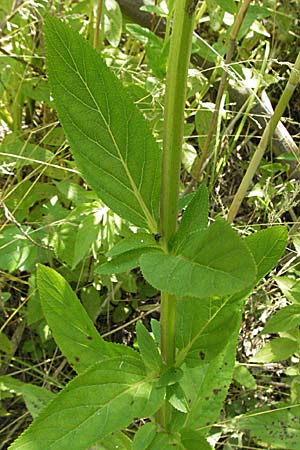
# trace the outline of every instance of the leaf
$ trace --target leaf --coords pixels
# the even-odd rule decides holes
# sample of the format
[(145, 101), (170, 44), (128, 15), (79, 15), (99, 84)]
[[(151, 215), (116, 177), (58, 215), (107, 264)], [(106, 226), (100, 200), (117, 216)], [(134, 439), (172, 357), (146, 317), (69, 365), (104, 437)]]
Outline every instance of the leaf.
[(168, 433), (162, 432), (157, 432), (157, 433), (154, 439), (151, 443), (147, 448), (147, 450), (176, 450), (183, 449), (179, 441), (178, 443), (178, 436), (174, 436)]
[(300, 280), (296, 280), (288, 277), (286, 276), (281, 276), (279, 277), (274, 277), (275, 280), (278, 286), (286, 297), (286, 298), (292, 302), (299, 303), (300, 301)]
[(105, 36), (109, 43), (114, 47), (118, 47), (121, 38), (122, 28), (122, 15), (119, 4), (114, 0), (105, 0), (105, 7), (104, 24)]
[(159, 247), (155, 248), (156, 247), (142, 247), (141, 249), (133, 250), (127, 252), (114, 257), (110, 260), (102, 264), (96, 268), (95, 272), (100, 275), (107, 275), (121, 273), (131, 270), (137, 267), (139, 267), (140, 263), (140, 256), (146, 253), (149, 254), (155, 254), (163, 252)]
[(275, 226), (262, 230), (258, 231), (248, 236), (244, 241), (248, 247), (255, 261), (257, 272), (256, 278), (252, 286), (250, 286), (242, 292), (232, 296), (228, 302), (233, 303), (243, 298), (247, 298), (251, 293), (252, 289), (267, 273), (273, 269), (277, 262), (284, 252), (287, 242), (288, 235), (285, 227), (281, 226)]
[(163, 252), (158, 242), (155, 241), (153, 235), (146, 233), (137, 233), (131, 235), (128, 237), (119, 241), (105, 256), (113, 258), (97, 267), (96, 273), (101, 274), (106, 274), (121, 273), (140, 266), (139, 260), (141, 255), (145, 253), (150, 253)]
[(93, 48), (77, 33), (55, 18), (48, 16), (45, 22), (45, 27), (48, 73), (58, 114), (69, 141), (77, 165), (86, 181), (112, 210), (135, 225), (148, 228), (151, 232), (156, 233), (159, 207), (160, 175), (160, 166), (161, 152), (140, 112), (134, 105), (120, 82), (107, 67)]
[(246, 243), (254, 257), (257, 267), (257, 275), (256, 282), (260, 281), (275, 265), (279, 259), (283, 254), (287, 244), (288, 234), (287, 228), (283, 226), (276, 226), (255, 232), (246, 238)]
[(248, 389), (256, 389), (257, 385), (255, 379), (248, 369), (245, 366), (241, 365), (236, 365), (234, 370), (233, 379), (239, 383), (241, 385), (247, 388)]
[[(30, 272), (34, 265), (37, 259), (37, 247), (33, 244), (19, 231), (15, 225), (9, 225), (4, 228), (0, 234), (0, 270), (6, 270), (11, 273), (17, 270), (26, 271)], [(30, 228), (24, 226), (24, 231), (30, 235), (32, 235)]]
[[(83, 218), (80, 223), (75, 239), (74, 251), (73, 262), (73, 270), (77, 265), (77, 264), (85, 258), (91, 250), (92, 244), (96, 242), (99, 234), (99, 224), (97, 219), (97, 214), (90, 214)], [(73, 240), (74, 238), (74, 232), (73, 234)]]
[(297, 341), (291, 339), (285, 338), (280, 338), (273, 339), (265, 344), (250, 360), (250, 362), (271, 363), (278, 362), (287, 359), (294, 354), (298, 350), (298, 346)]
[(0, 156), (0, 161), (4, 161), (7, 163), (14, 163), (14, 168), (20, 168), (27, 165), (40, 164), (44, 162), (53, 160), (54, 156), (50, 151), (43, 148), (37, 145), (22, 140), (19, 136), (13, 133), (6, 136), (3, 140), (1, 146), (1, 152), (8, 154)]
[(119, 241), (106, 255), (108, 257), (114, 257), (125, 253), (134, 250), (147, 249), (152, 247), (154, 248), (161, 249), (159, 243), (155, 240), (154, 236), (148, 233), (135, 233), (126, 238)]
[(33, 385), (29, 383), (24, 383), (19, 380), (9, 376), (0, 376), (0, 391), (8, 391), (23, 396), (26, 406), (33, 418), (35, 418), (46, 405), (54, 398), (55, 394), (41, 387)]
[(199, 428), (203, 426), (207, 427), (210, 423), (213, 425), (218, 418), (228, 391), (232, 379), (235, 363), (236, 346), (241, 320), (241, 313), (239, 323), (231, 324), (231, 335), (228, 334), (224, 340), (225, 344), (222, 351), (218, 353), (215, 357), (207, 362), (199, 357), (199, 362), (198, 366), (190, 367), (184, 364), (182, 367), (184, 374), (180, 382), (180, 384), (185, 393), (189, 406), (189, 410), (185, 417), (184, 426), (191, 428)]
[(177, 364), (180, 365), (184, 362), (191, 367), (210, 362), (222, 351), (232, 336), (233, 331), (240, 326), (240, 304), (227, 305), (226, 301), (218, 300), (220, 301), (207, 299), (202, 302), (197, 302), (192, 298), (186, 298), (177, 302), (176, 344), (179, 350), (176, 357)]
[(161, 405), (164, 395), (164, 390), (153, 388), (153, 380), (145, 378), (144, 368), (140, 360), (126, 356), (109, 359), (97, 363), (72, 380), (41, 413), (33, 423), (11, 446), (10, 450), (85, 450), (96, 442), (113, 432), (125, 428), (136, 417), (144, 417), (154, 414)]
[(298, 450), (300, 447), (300, 410), (299, 406), (293, 408), (293, 405), (276, 404), (272, 406), (273, 410), (257, 409), (244, 416), (236, 418), (235, 425), (238, 430), (247, 430), (255, 441), (269, 446), (273, 449), (277, 449)]
[(148, 449), (149, 446), (155, 437), (157, 433), (157, 429), (155, 425), (153, 423), (149, 422), (139, 428), (137, 432), (134, 437), (133, 444), (133, 450), (144, 450)]
[[(201, 102), (200, 107), (196, 113), (195, 118), (195, 124), (198, 137), (198, 142), (199, 148), (202, 152), (206, 139), (209, 128), (215, 108), (215, 104), (210, 102)], [(210, 148), (214, 148), (216, 141), (216, 133), (214, 134), (211, 141)], [(215, 133), (218, 131), (215, 129)], [(196, 162), (199, 159), (197, 158)]]
[(188, 412), (189, 406), (184, 392), (179, 383), (176, 383), (169, 386), (167, 386), (167, 394), (166, 396), (169, 403), (177, 410), (181, 412), (186, 413)]
[(206, 187), (203, 183), (197, 191), (188, 205), (185, 211), (181, 220), (179, 228), (176, 234), (172, 243), (172, 251), (177, 254), (178, 252), (180, 255), (181, 250), (191, 238), (198, 233), (200, 234), (203, 230), (207, 228), (208, 218), (208, 192)]
[(47, 321), (53, 333), (55, 339), (62, 352), (73, 366), (77, 372), (81, 372), (94, 363), (117, 354), (129, 354), (139, 356), (131, 348), (121, 345), (105, 342), (100, 336), (82, 305), (69, 285), (60, 274), (48, 267), (39, 265), (37, 271), (37, 282), (43, 311)]
[(142, 323), (138, 321), (136, 328), (137, 337), (140, 353), (144, 363), (150, 370), (155, 371), (160, 371), (162, 367), (162, 361), (157, 347), (154, 340), (148, 331)]
[(0, 332), (0, 352), (1, 352), (13, 355), (13, 345), (10, 339), (2, 332)]
[(106, 437), (103, 442), (96, 444), (89, 448), (89, 450), (114, 450), (118, 449), (123, 450), (132, 450), (132, 442), (124, 433), (120, 432), (115, 432)]
[(158, 380), (157, 386), (160, 387), (170, 386), (175, 384), (182, 378), (183, 374), (183, 372), (181, 368), (177, 367), (167, 367), (160, 377), (159, 382)]
[(276, 314), (269, 319), (263, 330), (260, 334), (275, 333), (284, 332), (300, 326), (300, 305), (296, 304), (297, 305), (291, 305), (284, 308), (276, 312)]
[(185, 449), (190, 450), (212, 450), (212, 448), (204, 437), (198, 432), (194, 430), (190, 429), (183, 429), (181, 433), (181, 437), (182, 443)]
[(156, 288), (178, 296), (191, 296), (199, 298), (204, 298), (212, 296), (222, 296), (240, 291), (253, 283), (256, 275), (256, 268), (251, 254), (246, 245), (234, 230), (225, 222), (225, 221), (218, 219), (208, 229), (203, 231), (189, 241), (181, 255), (159, 254), (146, 254), (141, 257), (141, 269), (146, 280)]

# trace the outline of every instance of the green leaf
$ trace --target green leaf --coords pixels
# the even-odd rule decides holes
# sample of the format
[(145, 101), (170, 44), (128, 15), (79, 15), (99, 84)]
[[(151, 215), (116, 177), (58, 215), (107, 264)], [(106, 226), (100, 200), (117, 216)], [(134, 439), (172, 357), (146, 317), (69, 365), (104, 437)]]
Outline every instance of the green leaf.
[(250, 250), (255, 262), (257, 270), (257, 274), (253, 285), (235, 295), (230, 298), (230, 303), (234, 303), (243, 298), (247, 298), (250, 294), (252, 289), (267, 273), (273, 269), (277, 262), (284, 252), (287, 242), (288, 235), (285, 227), (281, 226), (276, 226), (261, 230), (254, 233), (247, 237), (244, 241)]
[(167, 399), (172, 406), (177, 410), (181, 412), (186, 413), (188, 412), (189, 406), (184, 392), (179, 383), (176, 383), (169, 386), (167, 386), (167, 393), (166, 395)]
[(182, 367), (184, 374), (179, 383), (184, 391), (189, 406), (189, 410), (185, 417), (185, 426), (191, 428), (199, 428), (211, 424), (213, 425), (219, 416), (231, 382), (235, 365), (236, 347), (241, 320), (241, 313), (239, 323), (231, 324), (231, 335), (228, 334), (224, 340), (225, 344), (222, 351), (218, 353), (215, 357), (207, 362), (199, 357), (199, 366), (191, 367), (184, 365)]
[(253, 283), (256, 275), (256, 268), (251, 254), (246, 245), (234, 230), (225, 222), (225, 221), (218, 219), (208, 229), (203, 231), (188, 242), (181, 255), (153, 254), (146, 254), (141, 256), (141, 269), (146, 280), (156, 288), (178, 296), (191, 296), (199, 298), (204, 298), (212, 296), (222, 296), (240, 291)]
[(155, 240), (154, 236), (148, 233), (142, 233), (136, 233), (129, 236), (119, 241), (106, 255), (108, 257), (114, 257), (125, 253), (134, 250), (147, 249), (152, 247), (154, 248), (161, 249), (159, 243)]
[(122, 432), (115, 432), (106, 437), (101, 443), (98, 443), (89, 448), (89, 450), (114, 450), (118, 449), (123, 450), (132, 450), (132, 441)]
[(157, 387), (161, 387), (174, 385), (176, 383), (182, 378), (183, 374), (183, 372), (181, 368), (172, 367), (168, 367), (162, 374), (158, 382), (157, 383)]
[(177, 301), (176, 343), (179, 350), (176, 357), (176, 362), (180, 365), (184, 362), (191, 367), (210, 362), (222, 351), (232, 336), (234, 330), (239, 327), (240, 321), (240, 306), (238, 303), (227, 305), (226, 301), (205, 299), (203, 302), (197, 302), (192, 298), (187, 298)]
[(0, 352), (1, 352), (13, 355), (13, 345), (10, 339), (2, 332), (0, 332)]
[(300, 324), (300, 305), (296, 304), (297, 305), (291, 305), (284, 308), (280, 310), (273, 316), (269, 319), (263, 330), (260, 334), (276, 333), (288, 331), (299, 326)]
[(185, 247), (186, 243), (197, 234), (200, 234), (203, 230), (207, 228), (208, 218), (208, 192), (206, 187), (203, 183), (197, 191), (188, 205), (185, 211), (181, 220), (179, 228), (176, 234), (172, 243), (172, 251), (177, 254), (180, 254), (181, 250)]
[(255, 379), (248, 369), (245, 366), (241, 365), (236, 365), (235, 369), (234, 370), (233, 379), (239, 383), (241, 385), (247, 388), (248, 389), (256, 389), (257, 385)]
[(58, 114), (71, 146), (77, 166), (86, 180), (104, 202), (114, 211), (137, 226), (149, 228), (151, 232), (156, 233), (159, 207), (160, 162), (161, 153), (142, 115), (134, 105), (120, 82), (107, 67), (93, 48), (77, 33), (55, 18), (48, 16), (45, 23), (48, 73)]
[(238, 430), (247, 430), (255, 441), (261, 444), (266, 445), (270, 448), (275, 449), (298, 450), (300, 447), (300, 410), (299, 406), (293, 407), (294, 405), (276, 404), (272, 406), (273, 410), (261, 409), (257, 409), (242, 417), (238, 417), (235, 421), (235, 425)]
[[(98, 221), (97, 214), (90, 214), (83, 218), (80, 223), (78, 230), (75, 236), (75, 240), (73, 262), (73, 270), (82, 259), (89, 254), (91, 250), (92, 245), (96, 242), (99, 234), (99, 225)], [(73, 240), (74, 238), (74, 232), (73, 234)]]
[(182, 449), (181, 443), (178, 440), (178, 436), (174, 436), (168, 433), (162, 432), (158, 432), (155, 437), (147, 448), (147, 450), (177, 450)]
[(0, 391), (7, 391), (12, 392), (18, 395), (22, 395), (24, 399), (27, 408), (34, 419), (48, 403), (54, 398), (55, 394), (41, 387), (33, 385), (29, 383), (24, 383), (19, 380), (9, 376), (0, 376)]
[(162, 403), (165, 390), (153, 388), (153, 380), (145, 378), (144, 366), (139, 359), (125, 356), (99, 362), (71, 381), (42, 412), (28, 429), (11, 445), (10, 450), (85, 450), (95, 443), (111, 433), (124, 428), (129, 425), (135, 417), (146, 417), (155, 413)]
[(24, 141), (16, 134), (13, 133), (6, 136), (3, 140), (1, 146), (1, 152), (8, 154), (0, 156), (0, 162), (4, 161), (7, 163), (14, 163), (14, 167), (19, 168), (27, 165), (42, 164), (47, 161), (50, 162), (52, 161), (54, 157), (53, 153), (37, 145)]
[(251, 362), (268, 363), (272, 363), (281, 361), (287, 359), (294, 354), (298, 350), (298, 346), (297, 341), (291, 339), (285, 338), (279, 338), (273, 339), (265, 344), (250, 360)]
[(190, 429), (183, 429), (181, 433), (181, 437), (182, 443), (185, 449), (190, 450), (212, 450), (212, 448), (204, 437), (198, 432), (194, 430)]
[(274, 277), (275, 280), (278, 286), (289, 301), (296, 303), (300, 303), (300, 280), (297, 280), (290, 278), (286, 276), (281, 276), (279, 277)]
[(148, 331), (142, 323), (138, 321), (136, 328), (137, 337), (140, 353), (144, 363), (150, 370), (160, 371), (162, 366), (162, 361), (158, 349), (154, 340)]
[(62, 352), (73, 366), (77, 372), (81, 372), (94, 363), (117, 354), (130, 354), (138, 356), (136, 352), (128, 347), (116, 344), (112, 344), (104, 341), (100, 336), (82, 305), (69, 285), (62, 276), (52, 269), (45, 266), (39, 265), (37, 271), (37, 282), (43, 311), (47, 321), (53, 333), (55, 339)]
[(105, 36), (109, 43), (114, 47), (118, 47), (121, 38), (122, 28), (122, 15), (119, 4), (114, 0), (105, 0), (105, 5), (104, 26)]
[(257, 266), (257, 275), (256, 282), (260, 281), (275, 265), (279, 259), (283, 254), (287, 244), (288, 234), (287, 228), (283, 226), (276, 226), (255, 232), (246, 238), (246, 243), (254, 258)]
[(157, 433), (157, 429), (155, 425), (153, 423), (149, 422), (148, 422), (138, 429), (138, 430), (134, 437), (133, 444), (133, 450), (144, 450), (148, 449), (149, 446), (155, 437)]
[[(0, 234), (0, 270), (6, 270), (11, 273), (18, 269), (22, 271), (29, 271), (33, 268), (37, 258), (37, 247), (27, 239), (25, 235), (21, 233), (15, 225), (9, 225), (4, 228)], [(31, 228), (24, 227), (24, 231), (33, 237)]]
[(140, 249), (132, 250), (114, 257), (110, 260), (102, 264), (96, 268), (95, 272), (100, 275), (107, 275), (120, 273), (128, 271), (140, 266), (140, 259), (141, 255), (145, 254), (155, 254), (163, 252), (159, 247), (155, 248), (156, 247), (143, 247)]
[[(201, 102), (200, 109), (196, 112), (195, 119), (195, 124), (198, 137), (198, 141), (199, 149), (202, 151), (206, 140), (208, 131), (212, 118), (215, 108), (215, 104), (210, 102)], [(216, 141), (216, 135), (214, 134), (211, 141), (210, 148), (214, 148)]]
[(119, 241), (105, 256), (113, 258), (97, 267), (96, 273), (101, 274), (106, 274), (121, 273), (130, 270), (139, 266), (140, 264), (139, 260), (141, 255), (145, 253), (150, 253), (163, 252), (158, 242), (155, 241), (154, 236), (148, 233), (137, 233), (131, 235), (128, 237)]

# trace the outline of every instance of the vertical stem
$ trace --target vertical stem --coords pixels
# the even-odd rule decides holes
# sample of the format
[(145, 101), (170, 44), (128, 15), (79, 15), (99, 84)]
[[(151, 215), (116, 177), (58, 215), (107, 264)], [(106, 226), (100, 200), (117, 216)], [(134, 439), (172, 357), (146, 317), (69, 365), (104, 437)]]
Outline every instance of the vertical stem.
[(173, 27), (168, 64), (165, 101), (162, 174), (161, 193), (161, 229), (163, 241), (167, 244), (176, 231), (177, 218), (178, 212), (178, 202), (182, 145), (183, 141), (184, 109), (186, 97), (186, 86), (188, 66), (190, 58), (194, 18), (195, 0), (177, 0), (175, 6), (175, 10)]
[[(190, 59), (195, 10), (198, 0), (176, 0), (167, 72), (164, 119), (163, 153), (162, 166), (161, 199), (161, 232), (163, 245), (167, 250), (170, 240), (176, 231), (177, 223), (181, 157), (183, 138), (184, 114), (188, 68)], [(176, 297), (162, 291), (161, 298), (161, 353), (165, 366), (172, 366), (175, 362), (175, 333), (176, 311)], [(158, 415), (158, 420), (163, 427), (167, 426), (171, 419), (171, 408), (167, 400)]]
[(98, 0), (97, 9), (96, 19), (95, 30), (93, 45), (94, 48), (97, 49), (99, 45), (99, 41), (100, 29), (102, 25), (102, 21), (104, 9), (104, 0)]

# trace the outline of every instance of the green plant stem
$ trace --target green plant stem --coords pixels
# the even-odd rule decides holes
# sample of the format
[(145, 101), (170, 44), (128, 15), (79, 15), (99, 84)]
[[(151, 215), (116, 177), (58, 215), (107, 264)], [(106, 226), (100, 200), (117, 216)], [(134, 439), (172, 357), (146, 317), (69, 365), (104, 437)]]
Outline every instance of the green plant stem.
[[(169, 246), (170, 240), (176, 231), (177, 224), (181, 158), (183, 138), (184, 112), (186, 97), (186, 89), (188, 68), (190, 59), (196, 2), (192, 0), (177, 0), (175, 4), (173, 28), (172, 32), (167, 74), (164, 117), (163, 156), (162, 165), (161, 200), (161, 224), (162, 244), (166, 250)], [(175, 362), (175, 345), (176, 297), (162, 291), (161, 298), (161, 352), (163, 361), (166, 366), (172, 366)], [(171, 409), (167, 400), (158, 415), (159, 422), (165, 428), (171, 419)]]
[(99, 46), (99, 40), (100, 32), (102, 32), (102, 28), (104, 9), (104, 0), (98, 0), (96, 18), (95, 30), (94, 37), (93, 46), (96, 50)]
[[(214, 112), (212, 118), (208, 132), (201, 154), (201, 156), (195, 168), (193, 175), (194, 180), (190, 184), (186, 192), (191, 191), (194, 181), (198, 180), (202, 172), (208, 153), (209, 148), (215, 131), (221, 103), (224, 92), (227, 82), (227, 71), (223, 70), (218, 90)], [(228, 44), (227, 52), (225, 61), (224, 66), (227, 67), (231, 62), (235, 49), (237, 36), (248, 8), (252, 0), (244, 0), (241, 5), (232, 27)]]
[(291, 98), (294, 91), (300, 80), (300, 51), (294, 65), (291, 71), (289, 79), (272, 116), (265, 129), (258, 146), (254, 154), (246, 172), (230, 207), (227, 220), (231, 224), (235, 218), (239, 208), (246, 194), (250, 184), (258, 168), (270, 140)]
[(180, 168), (183, 138), (184, 116), (184, 111), (186, 96), (186, 86), (188, 67), (190, 58), (193, 27), (194, 21), (194, 14), (190, 15), (188, 12), (190, 5), (194, 3), (193, 0), (176, 0), (174, 19), (167, 73), (165, 102), (164, 117), (163, 153), (162, 170), (161, 197), (161, 231), (163, 241), (167, 244), (176, 231), (178, 211), (178, 202), (180, 175)]

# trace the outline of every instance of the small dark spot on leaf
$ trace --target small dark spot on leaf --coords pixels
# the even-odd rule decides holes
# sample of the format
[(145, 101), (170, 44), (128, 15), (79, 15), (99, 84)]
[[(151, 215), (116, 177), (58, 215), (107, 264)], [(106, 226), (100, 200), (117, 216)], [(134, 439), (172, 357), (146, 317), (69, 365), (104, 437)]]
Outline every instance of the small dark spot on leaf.
[(200, 359), (203, 360), (205, 359), (205, 353), (202, 351), (200, 351), (199, 354)]
[(78, 362), (80, 361), (80, 358), (76, 356), (75, 357), (75, 361)]
[(213, 394), (217, 396), (221, 391), (221, 389), (213, 389)]
[(88, 341), (89, 340), (92, 340), (94, 338), (91, 336), (87, 336)]
[(227, 366), (228, 364), (228, 362), (226, 360), (224, 363), (224, 366)]
[(205, 399), (207, 402), (209, 400), (209, 396), (206, 396)]

